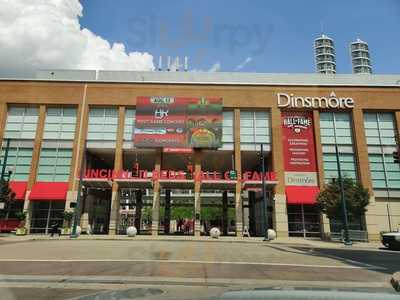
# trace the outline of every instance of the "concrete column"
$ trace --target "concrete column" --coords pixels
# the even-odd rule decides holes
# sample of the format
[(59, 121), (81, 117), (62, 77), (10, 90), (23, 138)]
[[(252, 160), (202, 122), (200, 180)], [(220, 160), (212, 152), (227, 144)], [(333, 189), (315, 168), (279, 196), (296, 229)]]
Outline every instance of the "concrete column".
[(171, 211), (171, 190), (166, 190), (165, 193), (165, 207), (164, 226), (164, 233), (169, 235), (170, 231)]
[(355, 148), (357, 156), (358, 164), (358, 172), (360, 180), (364, 188), (368, 189), (370, 193), (370, 203), (367, 208), (367, 213), (366, 211), (365, 217), (369, 239), (370, 240), (380, 240), (378, 221), (377, 214), (375, 206), (375, 199), (373, 190), (370, 170), (369, 163), (368, 152), (368, 148), (366, 142), (364, 123), (363, 113), (362, 109), (353, 109), (353, 126), (355, 141)]
[(238, 179), (235, 188), (235, 207), (236, 229), (236, 236), (242, 236), (243, 230), (243, 212), (242, 187), (242, 180), (241, 182), (242, 176), (241, 160), (240, 137), (240, 109), (234, 109), (234, 147), (235, 169), (237, 173), (237, 177)]
[(111, 202), (110, 215), (108, 233), (110, 235), (114, 235), (118, 234), (118, 230), (119, 210), (119, 201), (120, 201), (118, 184), (114, 182), (113, 181), (112, 188)]
[[(116, 143), (114, 163), (114, 169), (117, 173), (123, 169), (123, 139), (125, 119), (125, 107), (121, 106), (119, 108), (118, 128), (117, 129)], [(118, 183), (113, 182), (112, 186), (112, 190), (111, 205), (109, 226), (108, 235), (114, 235), (118, 233), (118, 225), (120, 212), (120, 203), (119, 190)]]
[(223, 235), (227, 235), (228, 233), (228, 195), (227, 191), (224, 191), (222, 197), (222, 233)]
[(29, 200), (29, 195), (36, 180), (41, 148), (42, 138), (44, 129), (46, 113), (46, 105), (40, 105), (39, 110), (39, 114), (33, 150), (32, 154), (32, 158), (30, 170), (30, 174), (28, 180), (27, 187), (27, 191), (24, 204), (24, 208), (27, 212), (26, 223), (26, 227), (29, 234), (32, 214), (32, 206)]
[(82, 101), (80, 105), (79, 103), (77, 114), (77, 120), (74, 139), (69, 180), (69, 190), (67, 194), (67, 197), (65, 206), (65, 210), (70, 210), (70, 203), (77, 201), (77, 192), (79, 183), (80, 169), (83, 163), (84, 165), (85, 154), (84, 152), (87, 132), (88, 120), (88, 112), (89, 108), (86, 102), (87, 85), (85, 84), (82, 90)]
[(330, 221), (326, 214), (321, 213), (320, 217), (321, 227), (321, 235), (323, 239), (328, 240), (330, 239)]
[(3, 139), (5, 131), (7, 115), (7, 104), (5, 103), (1, 103), (0, 106), (0, 144), (3, 140)]
[[(160, 188), (159, 179), (157, 178), (156, 177), (153, 183), (153, 196), (152, 217), (152, 227), (151, 229), (152, 235), (158, 235), (159, 225), (160, 203)], [(161, 150), (157, 150), (154, 171), (160, 174), (161, 166), (162, 155)]]
[(283, 149), (282, 138), (281, 113), (277, 107), (272, 107), (271, 110), (272, 143), (272, 160), (273, 170), (276, 174), (276, 177), (278, 182), (274, 189), (274, 210), (273, 221), (278, 237), (288, 237), (288, 220), (286, 204), (285, 186)]
[(201, 215), (201, 199), (200, 195), (201, 191), (201, 180), (199, 174), (200, 176), (201, 170), (201, 154), (200, 150), (195, 150), (194, 155), (195, 168), (195, 172), (194, 181), (195, 179), (194, 194), (195, 217), (194, 226), (194, 235), (196, 236), (200, 236), (201, 232), (201, 227), (200, 223)]
[(136, 192), (136, 211), (135, 215), (134, 226), (136, 227), (138, 234), (140, 234), (141, 226), (141, 222), (142, 204), (143, 206), (142, 197), (142, 192), (143, 191), (139, 190), (137, 191)]

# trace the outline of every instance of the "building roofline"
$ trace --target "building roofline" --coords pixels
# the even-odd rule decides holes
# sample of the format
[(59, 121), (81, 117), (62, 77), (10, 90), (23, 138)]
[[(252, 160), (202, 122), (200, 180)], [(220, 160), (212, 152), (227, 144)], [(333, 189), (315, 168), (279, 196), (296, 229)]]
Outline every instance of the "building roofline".
[(45, 70), (37, 72), (37, 78), (0, 78), (0, 82), (8, 81), (31, 82), (47, 82), (80, 83), (109, 84), (158, 84), (201, 85), (226, 85), (249, 86), (352, 86), (375, 87), (400, 87), (400, 74), (387, 75), (367, 74), (340, 74), (296, 73), (292, 74), (282, 73), (250, 73), (228, 72), (218, 72), (214, 73), (206, 72), (177, 72), (143, 71), (100, 71), (58, 70)]

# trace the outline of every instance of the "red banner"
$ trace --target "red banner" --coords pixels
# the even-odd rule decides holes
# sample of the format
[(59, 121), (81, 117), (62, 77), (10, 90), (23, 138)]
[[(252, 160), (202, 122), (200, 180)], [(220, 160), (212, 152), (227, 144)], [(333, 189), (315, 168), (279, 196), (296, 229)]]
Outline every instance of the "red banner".
[(315, 152), (314, 135), (314, 130), (312, 112), (307, 111), (305, 112), (283, 111), (281, 115), (282, 120), (283, 138), (284, 163), (285, 171), (285, 185), (290, 186), (317, 186), (317, 168)]

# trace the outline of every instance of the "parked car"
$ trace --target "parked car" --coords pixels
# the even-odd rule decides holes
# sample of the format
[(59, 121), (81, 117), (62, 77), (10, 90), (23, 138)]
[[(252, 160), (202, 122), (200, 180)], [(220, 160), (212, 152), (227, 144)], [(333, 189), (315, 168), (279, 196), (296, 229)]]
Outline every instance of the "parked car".
[(389, 249), (400, 250), (400, 232), (390, 232), (386, 233), (382, 233), (381, 236), (381, 240), (383, 245)]

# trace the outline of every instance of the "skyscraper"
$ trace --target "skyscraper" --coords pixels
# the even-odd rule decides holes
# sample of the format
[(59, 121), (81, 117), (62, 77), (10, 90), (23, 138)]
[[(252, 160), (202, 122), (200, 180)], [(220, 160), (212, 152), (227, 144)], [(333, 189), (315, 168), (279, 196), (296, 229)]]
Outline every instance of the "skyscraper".
[(356, 41), (351, 43), (350, 48), (352, 63), (353, 73), (360, 74), (371, 74), (372, 72), (371, 62), (370, 57), (368, 44), (358, 38), (357, 39)]
[(316, 70), (318, 73), (331, 74), (336, 74), (336, 66), (335, 51), (334, 44), (333, 40), (322, 33), (321, 37), (316, 38), (314, 43)]

